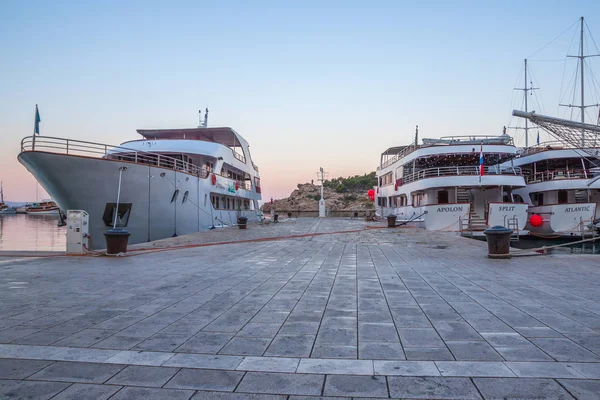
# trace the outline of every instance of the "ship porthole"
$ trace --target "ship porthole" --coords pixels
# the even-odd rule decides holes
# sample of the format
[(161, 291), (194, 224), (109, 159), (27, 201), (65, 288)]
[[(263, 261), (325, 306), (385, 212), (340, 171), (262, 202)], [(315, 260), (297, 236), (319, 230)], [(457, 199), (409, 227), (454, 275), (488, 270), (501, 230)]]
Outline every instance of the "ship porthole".
[(186, 203), (188, 199), (189, 193), (189, 191), (186, 191), (184, 194), (182, 201), (182, 204)]
[(179, 193), (179, 189), (177, 189), (173, 194), (171, 201), (171, 203), (173, 203), (177, 200)]

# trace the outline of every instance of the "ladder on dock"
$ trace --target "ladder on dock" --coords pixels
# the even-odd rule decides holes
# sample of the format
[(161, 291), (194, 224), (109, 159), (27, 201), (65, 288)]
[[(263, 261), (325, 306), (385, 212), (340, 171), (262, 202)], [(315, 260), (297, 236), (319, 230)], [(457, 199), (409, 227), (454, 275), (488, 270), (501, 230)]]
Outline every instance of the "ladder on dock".
[(519, 230), (518, 219), (515, 215), (514, 217), (508, 218), (505, 219), (505, 227), (512, 230), (510, 241), (515, 242), (519, 241)]

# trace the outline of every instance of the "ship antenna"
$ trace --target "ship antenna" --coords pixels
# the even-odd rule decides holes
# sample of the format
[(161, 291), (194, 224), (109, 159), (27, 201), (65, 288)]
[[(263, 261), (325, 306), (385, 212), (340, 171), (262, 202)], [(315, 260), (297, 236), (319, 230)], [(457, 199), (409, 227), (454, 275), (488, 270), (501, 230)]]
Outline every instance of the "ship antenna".
[(204, 128), (207, 128), (208, 126), (208, 114), (209, 110), (207, 107), (205, 110), (204, 124)]
[(197, 112), (199, 112), (199, 123), (198, 128), (201, 128), (202, 126), (202, 111), (201, 109)]
[[(525, 112), (528, 112), (528, 96), (531, 91), (539, 89), (540, 88), (533, 87), (533, 82), (528, 83), (528, 60), (524, 59), (524, 88), (514, 88), (514, 90), (522, 90), (524, 93), (524, 102)], [(525, 121), (525, 127), (523, 128), (516, 127), (510, 129), (524, 129), (525, 133), (525, 148), (529, 147), (528, 144), (528, 133), (529, 129), (528, 122), (528, 118)]]
[[(571, 55), (567, 55), (567, 57), (575, 58), (579, 58), (581, 89), (581, 103), (579, 106), (568, 104), (559, 104), (559, 106), (572, 107), (576, 107), (581, 109), (581, 123), (584, 124), (585, 122), (585, 109), (589, 107), (595, 107), (600, 105), (598, 104), (585, 105), (584, 88), (584, 63), (586, 58), (600, 56), (599, 54), (592, 54), (584, 55), (584, 19), (583, 15), (580, 19), (581, 23), (580, 40), (580, 48), (579, 55), (575, 56)], [(585, 131), (582, 127), (581, 147), (585, 147)]]
[(416, 125), (415, 136), (415, 146), (418, 146), (418, 135), (419, 137), (418, 125)]

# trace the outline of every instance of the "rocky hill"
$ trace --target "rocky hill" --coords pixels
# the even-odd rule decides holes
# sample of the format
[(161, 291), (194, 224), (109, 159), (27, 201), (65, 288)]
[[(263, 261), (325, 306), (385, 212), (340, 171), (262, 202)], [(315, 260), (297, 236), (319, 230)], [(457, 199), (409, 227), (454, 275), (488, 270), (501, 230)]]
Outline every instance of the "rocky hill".
[[(330, 211), (354, 211), (373, 210), (374, 206), (367, 196), (367, 191), (376, 184), (376, 179), (374, 171), (373, 173), (354, 177), (333, 179), (325, 182), (324, 187), (324, 196), (326, 200), (326, 208)], [(312, 183), (297, 184), (297, 189), (293, 191), (289, 197), (284, 199), (274, 200), (274, 207), (277, 212), (318, 211), (318, 204), (320, 197), (320, 186)], [(271, 205), (268, 201), (262, 208), (263, 212), (268, 213), (271, 211)]]

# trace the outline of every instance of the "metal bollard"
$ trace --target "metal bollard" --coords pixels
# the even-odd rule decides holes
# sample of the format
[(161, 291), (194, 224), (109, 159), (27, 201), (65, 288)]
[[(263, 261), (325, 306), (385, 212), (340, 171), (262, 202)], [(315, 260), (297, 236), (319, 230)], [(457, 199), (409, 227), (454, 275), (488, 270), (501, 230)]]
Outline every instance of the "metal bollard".
[(488, 245), (488, 257), (496, 259), (506, 259), (511, 258), (510, 251), (510, 238), (513, 231), (512, 230), (502, 226), (495, 226), (484, 231)]
[(398, 216), (391, 214), (387, 216), (388, 228), (392, 228), (396, 226), (396, 223), (397, 217)]
[(121, 253), (126, 253), (127, 249), (128, 241), (130, 234), (126, 229), (115, 228), (107, 230), (104, 234), (107, 246), (106, 255), (115, 255)]

